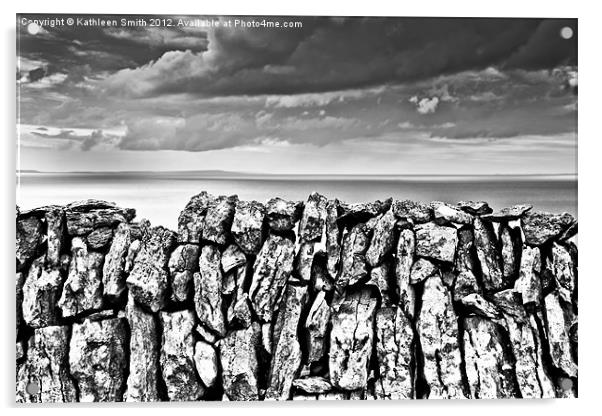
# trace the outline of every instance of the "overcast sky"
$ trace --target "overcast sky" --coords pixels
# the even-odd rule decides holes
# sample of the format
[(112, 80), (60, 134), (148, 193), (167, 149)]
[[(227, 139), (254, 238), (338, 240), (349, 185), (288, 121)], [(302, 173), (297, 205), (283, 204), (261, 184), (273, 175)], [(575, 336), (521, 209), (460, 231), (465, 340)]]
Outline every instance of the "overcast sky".
[[(577, 21), (570, 19), (303, 18), (285, 18), (302, 22), (303, 27), (291, 29), (237, 28), (43, 28), (34, 36), (19, 24), (17, 72), (21, 168), (48, 171), (99, 170), (217, 170), (272, 173), (491, 174), (576, 173), (577, 121)], [(566, 40), (560, 33), (566, 27), (572, 28), (573, 36)]]

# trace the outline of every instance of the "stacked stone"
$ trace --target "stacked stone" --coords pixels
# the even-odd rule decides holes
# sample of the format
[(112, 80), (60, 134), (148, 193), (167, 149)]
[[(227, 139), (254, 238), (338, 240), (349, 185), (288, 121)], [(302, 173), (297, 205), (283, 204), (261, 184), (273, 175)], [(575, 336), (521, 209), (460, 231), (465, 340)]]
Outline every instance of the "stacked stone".
[[(273, 198), (265, 203), (203, 193), (194, 196), (180, 214), (177, 233), (145, 221), (133, 222), (135, 212), (101, 201), (89, 201), (17, 213), (17, 401), (25, 402), (80, 401), (306, 400), (386, 400), (428, 398), (537, 398), (577, 396), (577, 248), (572, 240), (578, 228), (573, 216), (535, 212), (526, 204), (493, 212), (485, 202), (429, 203), (395, 200), (350, 204), (312, 193), (304, 203)], [(31, 395), (26, 387), (34, 381), (43, 387)]]

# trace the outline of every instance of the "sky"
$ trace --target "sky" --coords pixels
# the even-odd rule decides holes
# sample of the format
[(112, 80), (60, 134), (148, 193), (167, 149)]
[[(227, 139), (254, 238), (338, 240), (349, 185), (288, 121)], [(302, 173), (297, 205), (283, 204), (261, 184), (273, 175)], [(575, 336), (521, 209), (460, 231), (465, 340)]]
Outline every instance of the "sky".
[[(577, 174), (577, 19), (558, 19), (271, 17), (270, 21), (301, 23), (295, 28), (227, 27), (226, 22), (236, 19), (249, 21), (261, 18), (241, 17), (164, 16), (175, 23), (213, 19), (217, 27), (128, 27), (52, 26), (43, 23), (31, 31), (30, 19), (63, 18), (67, 15), (21, 15), (17, 17), (18, 167), (43, 171), (216, 170), (280, 174)], [(119, 21), (123, 16), (96, 16)]]

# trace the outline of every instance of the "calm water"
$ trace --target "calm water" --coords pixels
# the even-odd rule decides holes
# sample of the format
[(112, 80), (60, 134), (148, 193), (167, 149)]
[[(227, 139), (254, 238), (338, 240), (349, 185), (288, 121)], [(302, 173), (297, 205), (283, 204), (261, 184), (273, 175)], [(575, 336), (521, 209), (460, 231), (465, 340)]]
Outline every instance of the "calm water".
[(138, 218), (146, 218), (156, 225), (164, 225), (173, 229), (177, 229), (177, 217), (192, 195), (204, 190), (214, 194), (237, 194), (239, 198), (265, 201), (275, 196), (287, 199), (303, 200), (313, 191), (348, 202), (356, 202), (383, 199), (390, 197), (423, 201), (439, 200), (454, 203), (460, 200), (485, 200), (495, 209), (518, 203), (531, 203), (535, 209), (553, 212), (569, 212), (577, 216), (577, 180), (572, 178), (554, 177), (521, 178), (517, 177), (375, 177), (347, 177), (301, 176), (278, 177), (266, 176), (209, 176), (190, 173), (161, 173), (69, 174), (23, 173), (17, 191), (17, 203), (23, 210), (47, 204), (63, 204), (76, 200), (91, 198), (102, 199), (114, 202), (121, 206), (137, 208)]

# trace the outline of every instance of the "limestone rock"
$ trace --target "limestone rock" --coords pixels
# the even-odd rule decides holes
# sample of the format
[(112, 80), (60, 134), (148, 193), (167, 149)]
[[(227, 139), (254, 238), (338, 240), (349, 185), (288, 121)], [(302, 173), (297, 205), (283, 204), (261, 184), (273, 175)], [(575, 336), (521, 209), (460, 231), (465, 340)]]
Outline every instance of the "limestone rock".
[[(77, 401), (77, 394), (75, 386), (69, 375), (69, 363), (68, 359), (69, 349), (69, 326), (50, 326), (45, 328), (35, 329), (28, 343), (26, 362), (20, 367), (17, 374), (16, 401), (30, 403), (64, 403)], [(28, 383), (35, 383), (39, 388), (38, 393), (27, 392)]]
[(220, 196), (210, 203), (205, 215), (202, 235), (202, 239), (222, 246), (226, 244), (229, 237), (234, 216), (236, 203), (239, 199), (235, 196)]
[(514, 368), (511, 356), (505, 348), (504, 333), (500, 326), (485, 318), (476, 316), (464, 318), (464, 356), (469, 387), (473, 399), (488, 399), (511, 398), (517, 396), (514, 387), (515, 383)]
[(225, 249), (221, 255), (221, 264), (223, 272), (226, 273), (230, 272), (233, 269), (243, 265), (246, 263), (246, 259), (245, 255), (241, 249), (235, 244), (231, 244)]
[(425, 280), (424, 291), (422, 295), (422, 306), (417, 320), (416, 327), (419, 341), (421, 346), (424, 377), (429, 387), (428, 399), (441, 398), (466, 398), (463, 388), (461, 369), (462, 362), (458, 339), (458, 330), (457, 317), (452, 306), (451, 294), (437, 274)]
[(326, 355), (328, 336), (328, 326), (331, 314), (329, 305), (326, 301), (324, 292), (320, 291), (314, 300), (305, 322), (305, 327), (307, 334), (307, 340), (308, 362), (319, 362)]
[(482, 218), (489, 220), (499, 221), (504, 220), (515, 220), (520, 218), (526, 213), (532, 209), (532, 205), (525, 204), (513, 205), (515, 206), (503, 208), (492, 213), (484, 216)]
[(522, 217), (522, 227), (526, 243), (530, 245), (538, 246), (543, 244), (552, 239), (561, 235), (575, 222), (575, 218), (570, 214), (566, 213), (560, 214), (553, 214), (545, 212), (529, 212)]
[(142, 245), (141, 240), (137, 239), (132, 241), (128, 249), (125, 261), (124, 268), (125, 273), (127, 274), (131, 273), (135, 263), (135, 260), (140, 250)]
[(521, 232), (520, 228), (513, 228), (505, 224), (501, 224), (499, 234), (500, 234), (502, 269), (503, 277), (506, 282), (514, 282), (518, 276), (521, 262), (522, 242)]
[(552, 267), (555, 283), (560, 297), (565, 303), (570, 304), (572, 303), (574, 298), (576, 285), (575, 266), (570, 252), (564, 247), (558, 244), (554, 243), (552, 247)]
[(457, 205), (459, 208), (468, 213), (474, 215), (482, 215), (491, 213), (493, 210), (489, 206), (487, 202), (483, 201), (460, 201)]
[(183, 243), (199, 243), (202, 236), (204, 224), (204, 219), (210, 205), (216, 197), (204, 191), (192, 197), (180, 214), (178, 220), (178, 242)]
[(160, 360), (160, 367), (170, 401), (192, 401), (199, 400), (203, 395), (205, 390), (197, 378), (194, 361), (194, 352), (195, 342), (192, 331), (195, 325), (194, 315), (191, 311), (186, 310), (173, 312), (160, 312), (163, 330)]
[(294, 246), (293, 242), (283, 237), (276, 235), (269, 235), (255, 261), (253, 277), (249, 293), (249, 295), (253, 308), (260, 319), (265, 322), (269, 322), (272, 318), (272, 314), (276, 312), (278, 302), (281, 296), (284, 287), (288, 281), (292, 271), (294, 255)]
[(42, 225), (41, 221), (35, 217), (30, 216), (23, 218), (18, 218), (16, 224), (16, 251), (17, 269), (20, 270), (22, 266), (30, 262), (37, 253), (39, 245), (43, 242)]
[(289, 399), (293, 380), (297, 377), (301, 363), (302, 353), (297, 333), (302, 311), (307, 301), (307, 287), (302, 287), (287, 285), (275, 324), (273, 334), (273, 341), (274, 349), (270, 371), (268, 388), (265, 395), (265, 399), (285, 400)]
[(268, 223), (269, 227), (273, 230), (279, 232), (289, 231), (293, 229), (297, 221), (299, 220), (303, 204), (298, 202), (286, 201), (280, 198), (274, 198), (269, 200), (266, 206)]
[(47, 251), (46, 260), (48, 266), (54, 268), (59, 266), (61, 253), (66, 233), (66, 223), (64, 211), (62, 207), (52, 207), (52, 209), (47, 210), (44, 216), (46, 224), (46, 233)]
[(540, 251), (537, 247), (533, 248), (525, 246), (522, 253), (519, 277), (515, 283), (514, 290), (522, 295), (523, 304), (534, 303), (532, 304), (538, 305), (541, 303), (542, 289), (540, 274), (542, 265)]
[(125, 318), (116, 318), (98, 321), (85, 320), (80, 324), (73, 324), (69, 352), (70, 372), (78, 387), (80, 402), (109, 402), (122, 401), (126, 383), (127, 356), (126, 333), (127, 324)]
[(419, 258), (413, 265), (411, 269), (410, 280), (410, 284), (417, 284), (425, 280), (429, 277), (435, 274), (438, 270), (436, 265), (430, 261), (423, 258)]
[(305, 393), (312, 394), (322, 394), (327, 393), (332, 390), (332, 386), (326, 378), (318, 376), (314, 376), (312, 377), (308, 377), (296, 379), (293, 382), (293, 386), (296, 390), (301, 391)]
[(258, 359), (257, 355), (261, 337), (261, 326), (257, 323), (253, 323), (249, 328), (230, 332), (221, 342), (220, 350), (222, 385), (226, 396), (228, 400), (240, 401), (249, 401), (258, 400), (259, 396), (258, 381)]
[(302, 242), (299, 247), (295, 260), (294, 265), (296, 273), (295, 272), (295, 277), (304, 282), (309, 282), (311, 279), (311, 275), (314, 258), (315, 251), (317, 243), (315, 242)]
[(482, 276), (482, 280), (485, 290), (489, 292), (493, 292), (505, 289), (511, 286), (511, 282), (506, 281), (503, 275), (499, 245), (491, 223), (482, 221), (478, 216), (474, 221), (474, 237), (477, 254), (481, 266)]
[(218, 357), (214, 347), (209, 344), (202, 341), (197, 341), (194, 350), (194, 361), (197, 372), (201, 381), (206, 388), (212, 388), (216, 383), (218, 375)]
[(102, 270), (104, 259), (103, 254), (96, 252), (88, 252), (85, 241), (79, 237), (75, 237), (72, 241), (71, 250), (72, 254), (68, 277), (65, 282), (61, 297), (58, 304), (62, 311), (63, 317), (76, 316), (80, 314), (102, 308), (103, 303)]
[(416, 238), (416, 255), (430, 258), (444, 262), (453, 262), (458, 241), (457, 230), (451, 227), (439, 226), (433, 223), (429, 223), (416, 226), (415, 230)]
[(393, 248), (395, 240), (394, 232), (396, 223), (396, 219), (392, 211), (388, 211), (378, 220), (374, 229), (371, 241), (368, 249), (366, 253), (366, 259), (369, 264), (374, 267), (382, 263), (385, 256), (390, 253)]
[(120, 224), (116, 230), (108, 253), (105, 257), (102, 276), (104, 296), (115, 299), (119, 298), (125, 289), (125, 281), (126, 277), (125, 270), (125, 264), (131, 240), (130, 227), (126, 224)]
[(570, 226), (558, 237), (558, 241), (561, 242), (566, 242), (576, 235), (578, 232), (578, 224), (576, 220), (575, 221), (571, 226)]
[(16, 275), (16, 303), (16, 333), (18, 338), (19, 333), (19, 329), (23, 321), (23, 311), (22, 307), (23, 299), (23, 287), (25, 280), (25, 275), (21, 272), (17, 272)]
[(350, 232), (344, 236), (339, 274), (336, 280), (336, 287), (340, 290), (348, 286), (358, 283), (368, 275), (368, 270), (365, 256), (369, 243), (369, 236), (367, 228), (364, 224), (358, 224), (352, 228)]
[(432, 209), (429, 205), (408, 200), (399, 201), (401, 200), (394, 200), (391, 207), (394, 214), (399, 218), (403, 218), (411, 220), (415, 223), (428, 223), (432, 218), (433, 214)]
[(229, 326), (233, 328), (247, 328), (251, 325), (252, 321), (252, 315), (249, 303), (248, 293), (244, 293), (241, 295), (237, 295), (236, 300), (232, 303), (227, 312), (227, 318)]
[(397, 400), (414, 398), (414, 371), (413, 367), (414, 345), (414, 334), (410, 320), (406, 316), (401, 308), (397, 307), (380, 308), (376, 314), (376, 352), (380, 377), (376, 380), (375, 390), (376, 398), (381, 399)]
[(309, 196), (304, 208), (302, 216), (299, 225), (299, 236), (302, 242), (320, 241), (323, 233), (326, 217), (326, 209), (327, 199), (318, 193), (314, 192)]
[(473, 220), (473, 216), (462, 210), (440, 201), (436, 201), (430, 204), (433, 209), (434, 219), (436, 223), (441, 225), (449, 223), (466, 224), (472, 224)]
[(243, 251), (248, 255), (256, 255), (261, 248), (263, 237), (263, 226), (266, 213), (266, 209), (263, 204), (255, 201), (237, 201), (231, 230), (234, 240)]
[(458, 232), (458, 244), (455, 265), (457, 274), (454, 284), (453, 293), (455, 301), (459, 301), (465, 296), (474, 293), (480, 294), (482, 291), (476, 277), (476, 265), (475, 259), (476, 255), (474, 251), (474, 239), (472, 229), (460, 229)]
[(370, 286), (375, 287), (379, 294), (382, 306), (390, 306), (394, 303), (391, 298), (391, 288), (393, 285), (394, 276), (393, 275), (393, 268), (391, 262), (387, 261), (374, 268), (370, 272), (370, 280), (366, 281), (366, 286)]
[(476, 293), (472, 293), (465, 296), (461, 299), (461, 302), (467, 310), (481, 316), (492, 319), (496, 319), (500, 317), (500, 312), (495, 305), (483, 298), (480, 294)]
[(58, 324), (58, 311), (56, 305), (60, 297), (63, 282), (60, 273), (57, 269), (48, 270), (44, 268), (44, 257), (40, 257), (33, 262), (29, 269), (27, 277), (23, 285), (23, 299), (22, 306), (23, 320), (29, 326), (33, 328), (39, 328)]
[(326, 244), (327, 266), (328, 273), (332, 277), (336, 277), (340, 260), (341, 250), (341, 234), (338, 222), (339, 210), (339, 200), (329, 200), (326, 205), (326, 216), (325, 220), (326, 236)]
[[(334, 280), (329, 273), (327, 269), (328, 268), (327, 264), (328, 260), (326, 254), (322, 251), (318, 251), (314, 256), (314, 260), (312, 264), (311, 277), (311, 285), (315, 291), (323, 291), (330, 292), (334, 287)], [(336, 277), (336, 273), (334, 276)]]
[(396, 278), (400, 304), (407, 316), (413, 319), (415, 312), (416, 297), (414, 288), (410, 283), (411, 269), (414, 262), (415, 244), (415, 238), (413, 230), (405, 229), (400, 232), (397, 246), (396, 255)]
[(65, 211), (67, 228), (70, 236), (83, 236), (89, 234), (95, 230), (103, 227), (116, 228), (119, 223), (128, 223), (135, 215), (135, 210), (131, 209), (111, 208), (93, 208), (86, 211), (84, 208), (76, 210), (67, 206), (67, 210)]
[(129, 342), (129, 375), (127, 381), (127, 389), (124, 400), (128, 402), (151, 402), (160, 401), (158, 390), (159, 371), (159, 355), (160, 351), (159, 338), (159, 332), (154, 316), (141, 309), (129, 295), (126, 313), (130, 333)]
[(212, 245), (207, 245), (202, 247), (199, 259), (199, 272), (194, 274), (194, 300), (196, 313), (201, 324), (220, 336), (224, 336), (226, 331), (225, 324), (225, 318), (222, 309), (222, 278), (220, 257), (220, 253), (217, 247)]
[(561, 370), (569, 377), (577, 377), (577, 366), (572, 355), (570, 340), (570, 327), (571, 323), (566, 318), (559, 296), (555, 290), (544, 297), (544, 302), (547, 321), (546, 322), (547, 336), (552, 363), (557, 368)]
[[(113, 237), (113, 232), (112, 228), (106, 227), (100, 227), (91, 232), (86, 238), (87, 243), (89, 250), (96, 250), (101, 249), (107, 246), (111, 241)], [(125, 224), (124, 222), (119, 225)]]
[(345, 390), (356, 390), (365, 386), (368, 379), (368, 370), (373, 343), (373, 327), (377, 301), (370, 296), (370, 290), (365, 289), (346, 296), (338, 311), (334, 312), (331, 319), (332, 327), (330, 337), (329, 365), (331, 382), (335, 387)]
[(141, 248), (136, 257), (134, 266), (126, 281), (129, 289), (137, 302), (147, 307), (154, 312), (163, 308), (167, 300), (166, 296), (169, 280), (169, 276), (167, 267), (170, 253), (175, 241), (175, 234), (171, 231), (160, 226), (151, 228), (143, 239)]
[(339, 202), (340, 210), (341, 213), (338, 219), (340, 223), (354, 225), (360, 222), (364, 222), (370, 219), (386, 212), (390, 209), (392, 202), (390, 198), (384, 201), (379, 200), (365, 203), (351, 203)]
[(171, 254), (168, 262), (171, 290), (171, 300), (175, 302), (186, 302), (190, 297), (194, 272), (198, 270), (199, 246), (195, 244), (184, 244), (176, 247)]

